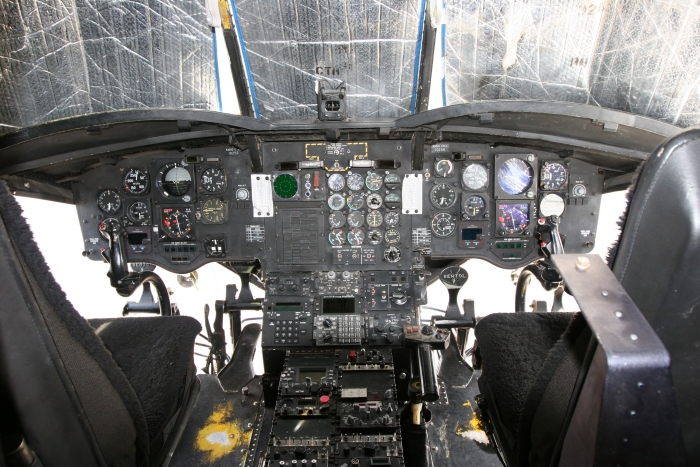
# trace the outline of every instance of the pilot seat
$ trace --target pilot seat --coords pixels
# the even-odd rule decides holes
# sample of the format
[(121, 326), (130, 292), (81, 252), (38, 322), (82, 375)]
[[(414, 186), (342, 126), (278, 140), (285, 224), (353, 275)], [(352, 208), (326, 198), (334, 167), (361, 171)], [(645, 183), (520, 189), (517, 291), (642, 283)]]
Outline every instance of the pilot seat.
[[(700, 130), (692, 128), (664, 142), (640, 168), (636, 182), (630, 190), (628, 212), (620, 221), (623, 230), (618, 244), (611, 248), (608, 262), (617, 278), (661, 340), (670, 354), (673, 378), (687, 465), (700, 465), (700, 393), (697, 389), (700, 382), (700, 277), (697, 266), (700, 260)], [(562, 448), (597, 343), (582, 313), (495, 313), (482, 318), (475, 327), (477, 346), (474, 358), (476, 366), (481, 368), (479, 405), (492, 429), (491, 436), (498, 446), (502, 461), (509, 466), (544, 466), (559, 465)]]
[(162, 464), (185, 417), (185, 406), (197, 389), (193, 359), (194, 339), (202, 328), (197, 320), (183, 316), (164, 316), (86, 320), (75, 310), (54, 278), (34, 240), (20, 207), (4, 182), (0, 179), (0, 279), (3, 295), (0, 305), (0, 370), (7, 387), (0, 388), (3, 410), (3, 439), (13, 435), (10, 429), (20, 431), (29, 446), (45, 466), (145, 466)]

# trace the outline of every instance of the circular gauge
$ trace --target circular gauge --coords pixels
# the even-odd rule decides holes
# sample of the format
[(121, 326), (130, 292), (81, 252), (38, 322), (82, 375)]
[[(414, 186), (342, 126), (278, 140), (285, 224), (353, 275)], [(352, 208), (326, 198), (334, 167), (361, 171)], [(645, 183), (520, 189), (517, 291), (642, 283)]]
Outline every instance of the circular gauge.
[(99, 209), (108, 214), (113, 214), (119, 211), (121, 204), (121, 198), (119, 194), (116, 190), (107, 189), (100, 192), (97, 198), (97, 204)]
[(226, 176), (223, 170), (219, 168), (208, 168), (201, 174), (200, 181), (201, 187), (208, 192), (213, 193), (219, 193), (226, 190)]
[[(121, 223), (119, 219), (113, 218), (105, 218), (99, 223), (98, 227), (98, 231), (104, 230), (108, 232), (113, 232), (117, 230), (121, 227)], [(104, 236), (106, 234), (101, 234)], [(107, 237), (104, 238), (107, 239)]]
[(346, 182), (349, 189), (355, 191), (361, 190), (364, 185), (364, 179), (360, 174), (354, 173), (349, 175), (348, 176)]
[(140, 223), (144, 223), (150, 220), (150, 212), (148, 207), (146, 203), (139, 201), (132, 203), (128, 211), (128, 216), (133, 222)]
[(349, 209), (354, 210), (358, 210), (363, 207), (364, 202), (364, 198), (361, 193), (354, 193), (346, 198), (346, 203)]
[(482, 215), (485, 209), (485, 203), (484, 199), (480, 196), (472, 196), (463, 204), (463, 211), (468, 217), (473, 218), (478, 217)]
[(532, 167), (527, 163), (521, 159), (517, 158), (511, 158), (504, 162), (499, 169), (497, 177), (499, 185), (504, 192), (511, 195), (518, 195), (524, 193), (532, 184), (534, 176)]
[(541, 169), (540, 182), (542, 189), (547, 190), (558, 190), (566, 183), (567, 175), (567, 170), (562, 163), (554, 162), (552, 163), (545, 163)]
[(348, 215), (347, 220), (349, 227), (353, 228), (360, 227), (364, 222), (364, 218), (363, 214), (357, 211), (353, 211), (355, 212), (352, 212)]
[(355, 246), (361, 245), (365, 239), (365, 235), (362, 229), (351, 229), (347, 235), (347, 239), (349, 244)]
[(474, 163), (467, 166), (462, 173), (462, 185), (467, 189), (474, 191), (480, 191), (485, 189), (488, 185), (488, 170), (481, 164)]
[(385, 249), (383, 256), (386, 261), (392, 263), (396, 263), (400, 261), (401, 257), (401, 252), (399, 248), (395, 246), (390, 246)]
[(171, 237), (182, 238), (188, 236), (192, 229), (190, 219), (188, 215), (176, 209), (174, 209), (164, 216), (163, 223), (166, 231)]
[(148, 190), (149, 184), (149, 178), (147, 173), (141, 169), (133, 168), (128, 171), (124, 177), (124, 188), (127, 193), (134, 195), (139, 195), (144, 193)]
[(383, 217), (381, 212), (376, 210), (372, 210), (371, 212), (367, 214), (367, 223), (370, 227), (375, 228), (380, 226), (383, 222)]
[(341, 191), (345, 186), (345, 179), (342, 174), (335, 173), (330, 175), (327, 181), (327, 184), (330, 190), (335, 191)]
[(336, 212), (332, 212), (329, 216), (329, 223), (332, 228), (337, 228), (341, 227), (345, 224), (346, 220), (346, 216), (341, 212), (335, 211)]
[(401, 236), (399, 231), (393, 228), (386, 231), (384, 237), (386, 241), (387, 244), (394, 244), (398, 243), (401, 239)]
[(435, 177), (449, 177), (453, 174), (454, 166), (453, 162), (449, 160), (445, 159), (440, 159), (435, 161)]
[(380, 195), (376, 193), (372, 193), (367, 196), (366, 202), (367, 206), (371, 209), (377, 209), (381, 207), (383, 202), (381, 195)]
[(328, 198), (328, 204), (331, 209), (335, 211), (337, 211), (341, 209), (345, 206), (345, 199), (341, 194), (337, 193), (332, 195)]
[(400, 201), (400, 196), (395, 193), (390, 193), (385, 196), (384, 201), (387, 207), (392, 208), (393, 208), (399, 205)]
[(396, 174), (392, 173), (388, 173), (384, 178), (384, 184), (387, 188), (392, 189), (392, 190), (396, 188), (400, 185), (401, 181), (400, 177)]
[(373, 245), (377, 245), (382, 242), (383, 236), (383, 232), (378, 229), (373, 229), (368, 232), (367, 236), (367, 240), (369, 244)]
[(221, 200), (217, 198), (211, 198), (203, 203), (202, 208), (202, 215), (205, 220), (209, 223), (216, 224), (224, 222), (226, 215), (226, 204)]
[(374, 172), (371, 172), (366, 175), (365, 184), (368, 189), (372, 191), (376, 191), (380, 189), (383, 184), (383, 180), (381, 176)]
[(451, 185), (445, 184), (437, 184), (430, 191), (430, 200), (433, 205), (438, 208), (443, 209), (449, 208), (455, 204), (457, 197), (456, 190)]
[(297, 194), (298, 188), (298, 183), (295, 177), (289, 174), (281, 174), (274, 179), (273, 185), (274, 191), (280, 198), (285, 199), (293, 198), (292, 197)]
[(434, 235), (441, 238), (447, 237), (453, 234), (456, 229), (456, 224), (455, 220), (452, 215), (448, 213), (443, 212), (437, 214), (432, 218), (431, 223), (431, 229)]
[(384, 221), (387, 227), (393, 228), (394, 227), (398, 226), (400, 222), (400, 214), (396, 212), (387, 212), (384, 217)]
[(244, 201), (248, 200), (250, 195), (248, 189), (246, 188), (238, 188), (236, 191), (236, 200), (240, 201)]
[(521, 203), (517, 204), (498, 204), (499, 215), (498, 216), (499, 226), (502, 231), (509, 234), (517, 234), (522, 233), (529, 223), (529, 204), (525, 203)]
[(561, 216), (564, 211), (565, 207), (565, 203), (561, 196), (551, 193), (543, 197), (540, 203), (540, 212), (541, 216), (547, 217), (552, 216)]
[(333, 229), (329, 234), (329, 241), (332, 246), (342, 246), (345, 242), (345, 232), (341, 229)]
[(169, 196), (181, 197), (188, 192), (192, 185), (192, 180), (189, 171), (183, 167), (180, 163), (171, 163), (163, 167), (159, 173), (162, 186), (166, 196), (171, 195)]

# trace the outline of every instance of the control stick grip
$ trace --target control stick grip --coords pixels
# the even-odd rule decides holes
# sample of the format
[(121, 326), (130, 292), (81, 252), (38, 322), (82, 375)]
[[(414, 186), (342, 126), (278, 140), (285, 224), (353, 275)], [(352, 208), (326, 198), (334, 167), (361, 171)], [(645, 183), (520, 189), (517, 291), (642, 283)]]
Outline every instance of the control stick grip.
[(108, 258), (110, 269), (108, 274), (112, 287), (119, 289), (122, 285), (122, 280), (127, 277), (129, 273), (125, 255), (125, 242), (122, 235), (122, 230), (121, 226), (115, 225), (106, 225), (102, 223), (99, 230), (102, 236), (107, 240), (109, 245)]
[(426, 343), (417, 346), (417, 350), (418, 362), (422, 392), (422, 400), (426, 402), (433, 402), (439, 399), (438, 384), (437, 377), (432, 356), (432, 350), (430, 345)]

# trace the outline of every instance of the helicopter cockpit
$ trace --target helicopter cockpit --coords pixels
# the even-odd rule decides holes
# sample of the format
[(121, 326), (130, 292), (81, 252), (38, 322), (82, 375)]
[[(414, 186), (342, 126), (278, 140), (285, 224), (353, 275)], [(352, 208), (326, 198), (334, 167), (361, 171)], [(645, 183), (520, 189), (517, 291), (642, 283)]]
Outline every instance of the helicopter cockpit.
[[(440, 7), (408, 0), (401, 3), (401, 20), (419, 29), (415, 55), (391, 56), (401, 66), (400, 87), (375, 88), (352, 68), (318, 66), (295, 88), (275, 73), (302, 56), (291, 55), (274, 62), (274, 41), (263, 36), (255, 9), (268, 2), (206, 2), (178, 15), (212, 27), (210, 40), (222, 49), (240, 115), (198, 108), (147, 108), (78, 113), (24, 124), (0, 137), (0, 273), (6, 294), (0, 309), (0, 374), (3, 414), (1, 465), (328, 467), (491, 465), (693, 465), (700, 457), (697, 375), (697, 324), (700, 197), (700, 133), (684, 124), (584, 103), (503, 99), (462, 103), (429, 109), (434, 57), (425, 51), (458, 44), (448, 19), (475, 13), (460, 2)], [(74, 204), (83, 247), (75, 275), (88, 260), (103, 265), (115, 301), (127, 298), (122, 317), (86, 319), (73, 307), (49, 268), (17, 201), (22, 196)], [(178, 308), (162, 276), (166, 272), (185, 278), (209, 264), (219, 264), (238, 277), (198, 320)], [(460, 291), (470, 283), (465, 261), (483, 261), (501, 269), (517, 271), (513, 308), (482, 316)], [(604, 193), (627, 190), (628, 206), (619, 222), (622, 234), (605, 259), (594, 253)], [(616, 9), (597, 5), (576, 14), (611, 33), (605, 19)], [(526, 300), (531, 281), (553, 294), (552, 306)], [(428, 298), (428, 287), (441, 282), (446, 305), (436, 310)], [(508, 13), (540, 24), (550, 24), (521, 5)], [(207, 347), (203, 368), (194, 366), (195, 338)], [(350, 39), (353, 65), (362, 64), (362, 39)], [(280, 19), (288, 33), (301, 17)], [(462, 78), (450, 91), (457, 95), (466, 81)], [(324, 36), (323, 46), (340, 47)]]

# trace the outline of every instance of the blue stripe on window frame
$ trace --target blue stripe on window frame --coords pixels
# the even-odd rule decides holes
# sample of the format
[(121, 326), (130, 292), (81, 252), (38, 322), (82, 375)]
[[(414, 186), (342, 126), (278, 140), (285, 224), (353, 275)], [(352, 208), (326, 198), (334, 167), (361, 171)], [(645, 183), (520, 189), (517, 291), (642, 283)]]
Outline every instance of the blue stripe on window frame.
[(218, 100), (218, 107), (219, 111), (222, 111), (222, 106), (221, 87), (219, 69), (218, 59), (217, 46), (216, 29), (212, 28), (213, 47), (216, 84)]
[(414, 79), (411, 103), (411, 114), (415, 114), (416, 107), (417, 91), (420, 67), (420, 62), (421, 54), (425, 12), (426, 6), (426, 0), (421, 0), (421, 8), (419, 22), (418, 33), (415, 56), (414, 69)]
[(254, 113), (256, 118), (260, 118), (259, 108), (256, 95), (254, 82), (253, 78), (243, 35), (240, 25), (239, 19), (235, 5), (235, 0), (228, 0), (231, 7), (233, 17), (243, 58), (244, 66), (252, 101)]

